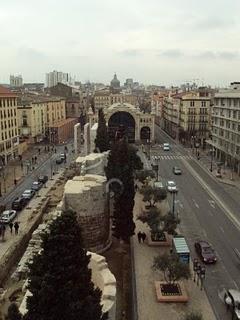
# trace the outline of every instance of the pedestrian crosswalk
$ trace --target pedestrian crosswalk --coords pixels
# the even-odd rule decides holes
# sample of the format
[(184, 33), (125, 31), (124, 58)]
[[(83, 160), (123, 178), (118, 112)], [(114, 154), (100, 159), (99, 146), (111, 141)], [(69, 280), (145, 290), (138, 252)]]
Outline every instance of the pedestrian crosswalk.
[(156, 156), (152, 156), (151, 159), (153, 161), (167, 160), (171, 160), (184, 159), (189, 160), (193, 159), (193, 156), (189, 155), (158, 155)]

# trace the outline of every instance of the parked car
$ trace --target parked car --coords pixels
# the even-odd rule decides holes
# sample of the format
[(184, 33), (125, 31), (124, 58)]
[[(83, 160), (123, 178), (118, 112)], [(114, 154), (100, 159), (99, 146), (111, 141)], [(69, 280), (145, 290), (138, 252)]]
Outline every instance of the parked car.
[(163, 146), (163, 150), (165, 151), (169, 151), (170, 150), (170, 146), (169, 143), (164, 143)]
[(25, 200), (27, 199), (21, 196), (17, 198), (12, 202), (12, 209), (15, 210), (19, 211), (23, 209), (26, 204), (27, 201)]
[(195, 249), (197, 253), (200, 257), (203, 262), (207, 264), (214, 263), (216, 263), (217, 259), (215, 252), (211, 246), (207, 241), (197, 241), (199, 242), (195, 242)]
[(24, 191), (22, 195), (22, 197), (23, 197), (28, 200), (31, 200), (34, 195), (35, 195), (35, 191), (31, 189), (28, 189)]
[(59, 158), (56, 159), (56, 164), (62, 164), (64, 160), (65, 159)]
[(181, 169), (178, 167), (173, 167), (173, 173), (176, 175), (181, 175), (182, 173)]
[(231, 309), (234, 316), (234, 319), (240, 319), (240, 291), (235, 289), (230, 289), (225, 293), (224, 300), (225, 304)]
[(38, 181), (42, 183), (43, 184), (45, 184), (48, 180), (48, 176), (46, 175), (42, 175), (38, 177)]
[(176, 192), (177, 191), (177, 187), (175, 182), (173, 181), (167, 181), (167, 190), (170, 192)]
[(42, 183), (38, 181), (34, 181), (32, 184), (31, 189), (35, 191), (36, 191), (40, 190), (43, 184)]
[(61, 153), (60, 156), (61, 159), (65, 160), (66, 158), (66, 153)]
[(17, 214), (16, 210), (6, 210), (1, 214), (0, 219), (0, 223), (4, 223), (5, 224), (9, 223), (15, 218)]

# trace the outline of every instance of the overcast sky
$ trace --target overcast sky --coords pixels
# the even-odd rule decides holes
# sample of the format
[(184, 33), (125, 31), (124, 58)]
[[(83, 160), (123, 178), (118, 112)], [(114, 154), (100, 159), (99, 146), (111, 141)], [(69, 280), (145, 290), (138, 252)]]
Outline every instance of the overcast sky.
[(31, 0), (0, 0), (0, 82), (9, 83), (9, 73), (17, 74), (22, 73), (25, 82), (45, 81), (45, 73), (55, 69), (60, 71), (69, 72), (82, 82), (87, 80), (108, 83), (111, 79), (115, 71), (121, 82), (130, 77), (145, 84), (161, 84), (170, 85), (198, 79), (200, 83), (216, 85), (226, 85), (231, 81), (240, 81), (240, 21), (239, 17), (240, 5), (240, 0), (120, 0), (43, 0), (39, 1)]

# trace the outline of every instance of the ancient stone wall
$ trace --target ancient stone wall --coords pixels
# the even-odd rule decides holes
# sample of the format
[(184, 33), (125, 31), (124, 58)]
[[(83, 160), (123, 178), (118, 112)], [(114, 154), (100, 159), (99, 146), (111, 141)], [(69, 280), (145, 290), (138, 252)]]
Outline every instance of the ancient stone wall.
[(110, 235), (109, 213), (106, 192), (106, 178), (102, 176), (88, 174), (84, 176), (77, 176), (67, 182), (64, 190), (63, 205), (62, 209), (66, 210), (70, 209), (77, 213), (77, 218), (82, 230), (82, 235), (85, 248), (94, 252), (102, 252), (108, 248), (111, 244)]

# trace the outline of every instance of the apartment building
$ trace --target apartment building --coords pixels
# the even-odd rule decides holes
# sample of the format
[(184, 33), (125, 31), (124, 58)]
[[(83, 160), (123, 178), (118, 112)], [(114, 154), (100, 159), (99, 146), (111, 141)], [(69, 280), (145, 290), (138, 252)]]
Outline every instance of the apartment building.
[(70, 74), (62, 72), (61, 72), (54, 70), (54, 71), (47, 73), (46, 74), (46, 87), (51, 87), (55, 86), (59, 83), (67, 84), (71, 84), (73, 83), (73, 79), (71, 78)]
[(10, 86), (13, 87), (22, 87), (23, 85), (23, 79), (21, 75), (13, 76), (15, 75), (10, 75)]
[(40, 99), (29, 96), (23, 96), (21, 100), (21, 105), (17, 108), (18, 118), (18, 122), (19, 134), (21, 137), (25, 137), (29, 139), (29, 143), (34, 143), (39, 142), (45, 139), (46, 134), (47, 106), (46, 102)]
[(18, 154), (19, 137), (18, 133), (17, 112), (17, 107), (18, 103), (17, 96), (9, 90), (1, 86), (0, 87), (0, 153), (1, 161), (0, 165), (5, 164), (11, 159), (15, 158)]
[(180, 107), (182, 94), (175, 94), (164, 98), (162, 107), (162, 111), (161, 115), (163, 119), (162, 124), (163, 128), (168, 134), (174, 138), (178, 139), (180, 120)]
[(220, 92), (215, 93), (213, 108), (212, 113), (212, 139), (207, 141), (212, 148), (212, 152), (214, 151), (215, 156), (222, 162), (229, 166), (240, 175), (240, 82), (233, 82), (229, 89), (218, 91)]
[(51, 141), (56, 140), (53, 136), (55, 131), (50, 129), (53, 128), (61, 121), (61, 126), (66, 118), (66, 112), (65, 99), (60, 97), (51, 96), (45, 95), (28, 94), (21, 97), (21, 104), (18, 108), (18, 117), (19, 131), (21, 136), (27, 138), (29, 143), (34, 143), (42, 141), (44, 139)]
[(191, 145), (195, 145), (197, 143), (205, 147), (206, 141), (209, 137), (211, 126), (211, 96), (206, 89), (193, 92), (189, 92), (181, 95), (180, 103), (179, 122), (179, 139), (183, 142)]

